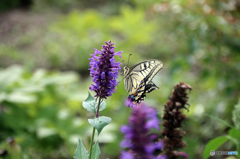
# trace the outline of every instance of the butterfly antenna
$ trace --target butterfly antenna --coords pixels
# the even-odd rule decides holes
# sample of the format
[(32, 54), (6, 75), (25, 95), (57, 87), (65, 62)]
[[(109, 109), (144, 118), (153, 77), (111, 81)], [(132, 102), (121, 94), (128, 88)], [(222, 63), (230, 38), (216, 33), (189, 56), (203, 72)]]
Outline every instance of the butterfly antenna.
[(127, 66), (128, 66), (130, 57), (132, 54), (129, 54)]

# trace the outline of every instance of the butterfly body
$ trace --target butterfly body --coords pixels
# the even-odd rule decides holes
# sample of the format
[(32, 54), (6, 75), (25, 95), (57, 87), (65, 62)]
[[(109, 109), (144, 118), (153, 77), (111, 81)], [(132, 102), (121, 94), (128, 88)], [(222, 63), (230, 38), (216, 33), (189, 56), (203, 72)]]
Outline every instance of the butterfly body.
[(163, 63), (157, 60), (148, 60), (137, 64), (134, 66), (130, 68), (126, 67), (124, 67), (124, 83), (126, 91), (129, 92), (128, 100), (134, 104), (137, 104), (141, 102), (146, 97), (146, 93), (150, 93), (152, 91), (156, 89), (160, 89), (152, 82), (153, 77), (163, 68)]

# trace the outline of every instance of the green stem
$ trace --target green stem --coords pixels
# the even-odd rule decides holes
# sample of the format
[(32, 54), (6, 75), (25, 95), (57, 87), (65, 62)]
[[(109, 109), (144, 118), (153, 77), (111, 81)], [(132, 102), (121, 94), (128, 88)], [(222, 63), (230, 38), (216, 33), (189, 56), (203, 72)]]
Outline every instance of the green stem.
[(92, 136), (90, 148), (90, 154), (89, 159), (91, 159), (92, 149), (93, 143), (95, 132), (95, 128), (93, 126), (93, 131)]
[[(92, 149), (94, 138), (95, 133), (95, 129), (93, 126), (93, 131), (91, 140), (90, 149), (90, 154), (89, 159), (91, 159)], [(99, 109), (101, 101), (101, 97), (99, 97), (98, 106), (96, 116), (97, 119), (98, 117)]]
[(101, 97), (99, 97), (98, 106), (96, 116), (97, 119), (98, 117), (100, 104), (101, 102)]

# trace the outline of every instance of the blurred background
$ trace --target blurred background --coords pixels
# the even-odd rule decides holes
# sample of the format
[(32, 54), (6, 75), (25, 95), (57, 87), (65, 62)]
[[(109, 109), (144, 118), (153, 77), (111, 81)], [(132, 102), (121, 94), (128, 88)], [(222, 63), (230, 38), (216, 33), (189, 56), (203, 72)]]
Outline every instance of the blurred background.
[[(26, 159), (71, 159), (74, 154), (79, 137), (89, 151), (90, 139), (92, 128), (86, 120), (94, 116), (85, 110), (81, 104), (87, 97), (92, 80), (89, 75), (88, 67), (90, 55), (94, 53), (93, 47), (100, 50), (105, 41), (112, 40), (116, 45), (115, 51), (124, 51), (121, 58), (117, 58), (116, 62), (124, 60), (123, 65), (126, 65), (129, 54), (133, 54), (130, 59), (129, 67), (144, 60), (151, 59), (158, 59), (164, 63), (164, 69), (157, 74), (153, 81), (160, 89), (148, 94), (145, 100), (149, 105), (156, 107), (160, 115), (163, 114), (163, 108), (175, 84), (179, 82), (185, 82), (191, 85), (193, 89), (190, 95), (189, 103), (191, 104), (190, 111), (185, 113), (189, 119), (182, 129), (187, 132), (184, 138), (188, 146), (183, 150), (193, 158), (198, 159), (202, 158), (204, 148), (208, 141), (218, 136), (225, 135), (229, 128), (205, 115), (208, 114), (217, 117), (233, 125), (232, 117), (233, 107), (237, 104), (240, 94), (240, 2), (236, 0), (224, 0), (214, 1), (200, 0), (196, 1), (188, 0), (153, 0), (149, 1), (143, 0), (80, 0), (0, 0), (0, 152), (1, 158)], [(128, 95), (124, 88), (123, 81), (118, 86), (115, 94), (106, 100), (107, 108), (100, 115), (110, 116), (113, 120), (103, 131), (98, 139), (102, 150), (101, 159), (117, 159), (121, 150), (119, 144), (123, 137), (119, 130), (120, 126), (126, 123), (131, 110), (123, 105), (124, 101)], [(236, 146), (228, 141), (218, 149), (232, 152), (236, 150)], [(120, 76), (119, 81), (124, 77)]]

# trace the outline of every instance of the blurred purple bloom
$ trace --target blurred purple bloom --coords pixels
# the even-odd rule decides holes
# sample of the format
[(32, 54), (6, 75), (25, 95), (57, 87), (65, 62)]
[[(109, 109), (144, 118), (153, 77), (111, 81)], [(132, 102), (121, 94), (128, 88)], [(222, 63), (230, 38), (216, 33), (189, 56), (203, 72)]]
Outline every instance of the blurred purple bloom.
[(122, 153), (121, 151), (121, 155), (120, 159), (134, 159), (134, 156), (129, 152), (123, 151)]
[(161, 155), (156, 158), (158, 159), (167, 159), (169, 158), (165, 155)]
[(120, 128), (120, 131), (125, 134), (124, 135), (125, 139), (121, 142), (120, 147), (128, 149), (123, 151), (122, 151), (120, 159), (125, 159), (125, 156), (128, 155), (132, 157), (134, 159), (157, 159), (158, 157), (153, 155), (154, 151), (157, 150), (161, 150), (163, 146), (162, 142), (155, 141), (158, 137), (158, 135), (149, 133), (151, 129), (159, 130), (159, 127), (160, 121), (158, 120), (157, 113), (156, 109), (152, 107), (149, 107), (143, 103), (141, 103), (137, 106), (133, 106), (131, 115), (129, 118), (129, 125), (125, 125)]
[[(95, 97), (107, 98), (107, 97), (111, 96), (114, 91), (115, 93), (115, 87), (118, 83), (117, 82), (118, 75), (120, 67), (121, 62), (115, 62), (115, 60), (114, 56), (120, 55), (118, 56), (121, 57), (121, 55), (122, 51), (116, 52), (115, 54), (114, 49), (116, 47), (112, 46), (115, 44), (110, 41), (109, 42), (105, 42), (106, 44), (107, 45), (103, 45), (101, 51), (95, 49), (95, 53), (91, 55), (90, 62), (89, 67), (90, 65), (90, 75), (91, 77), (92, 75), (94, 84), (90, 87), (89, 86), (90, 90), (95, 91), (96, 93)], [(96, 55), (99, 54), (99, 56)]]
[(132, 100), (126, 99), (124, 103), (125, 105), (125, 106), (129, 107), (133, 107), (135, 105), (130, 101)]

